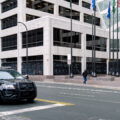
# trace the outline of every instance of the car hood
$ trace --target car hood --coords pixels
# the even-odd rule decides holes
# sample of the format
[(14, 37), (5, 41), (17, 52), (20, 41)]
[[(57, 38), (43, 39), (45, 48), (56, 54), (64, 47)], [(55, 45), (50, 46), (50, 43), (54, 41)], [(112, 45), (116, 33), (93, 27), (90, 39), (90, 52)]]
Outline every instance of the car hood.
[(9, 83), (14, 83), (12, 84), (23, 82), (32, 82), (30, 80), (26, 79), (8, 79), (10, 80), (4, 79), (6, 80), (0, 80), (2, 84), (3, 82), (3, 84), (6, 83), (6, 84)]

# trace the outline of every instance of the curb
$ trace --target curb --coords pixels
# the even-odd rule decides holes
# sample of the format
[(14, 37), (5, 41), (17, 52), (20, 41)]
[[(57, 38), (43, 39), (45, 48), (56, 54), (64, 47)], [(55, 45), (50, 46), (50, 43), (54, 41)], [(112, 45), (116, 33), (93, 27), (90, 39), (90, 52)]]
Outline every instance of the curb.
[(98, 85), (92, 84), (94, 85), (87, 84), (83, 84), (79, 83), (79, 84), (74, 83), (70, 83), (60, 82), (55, 82), (51, 81), (53, 82), (49, 81), (41, 81), (43, 82), (39, 81), (35, 81), (35, 83), (45, 83), (56, 84), (60, 85), (59, 84), (63, 85), (61, 84), (65, 85), (69, 85), (78, 86), (87, 87), (100, 88), (109, 89), (116, 90), (120, 90), (120, 87), (119, 87), (105, 86)]

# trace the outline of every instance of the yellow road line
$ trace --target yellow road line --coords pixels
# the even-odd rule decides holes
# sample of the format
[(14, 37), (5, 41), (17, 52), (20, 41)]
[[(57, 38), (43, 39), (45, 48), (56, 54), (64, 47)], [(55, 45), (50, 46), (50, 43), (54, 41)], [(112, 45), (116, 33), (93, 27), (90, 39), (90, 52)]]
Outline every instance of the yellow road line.
[(50, 103), (54, 103), (59, 104), (71, 106), (75, 104), (69, 103), (67, 103), (63, 102), (55, 101), (48, 100), (36, 98), (35, 100), (38, 101), (46, 102)]

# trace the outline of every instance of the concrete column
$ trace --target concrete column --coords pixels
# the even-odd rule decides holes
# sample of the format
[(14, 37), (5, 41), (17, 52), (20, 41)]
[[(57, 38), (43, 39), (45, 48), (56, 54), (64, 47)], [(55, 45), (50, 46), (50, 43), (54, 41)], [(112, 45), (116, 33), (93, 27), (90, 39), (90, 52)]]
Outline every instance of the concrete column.
[[(20, 28), (20, 26), (23, 26), (25, 30), (25, 28), (22, 24), (18, 24), (17, 39), (17, 48), (18, 52), (17, 53), (17, 69), (21, 74), (22, 72), (22, 59), (21, 52), (20, 52), (22, 49), (22, 35), (20, 31), (21, 31)], [(18, 11), (18, 22), (22, 22), (25, 23), (26, 21), (26, 16), (25, 12), (26, 8), (26, 0), (18, 0), (18, 9), (17, 7)]]
[(56, 3), (54, 6), (54, 14), (55, 16), (59, 16), (59, 7)]
[(22, 73), (22, 59), (23, 58), (19, 57), (17, 59), (17, 71), (20, 73)]
[(43, 62), (44, 66), (43, 64), (44, 68), (44, 73), (43, 71), (44, 75), (53, 75), (53, 58), (52, 49), (51, 49), (53, 45), (53, 35), (52, 37), (53, 33), (53, 30), (51, 26), (50, 19), (48, 18), (46, 22), (46, 24), (44, 28), (44, 57)]
[(86, 68), (86, 34), (81, 34), (81, 42), (82, 56), (82, 62), (81, 60), (82, 64), (82, 73)]
[(20, 31), (20, 29), (21, 23), (20, 25), (19, 23), (18, 27), (17, 31), (18, 29), (17, 34), (17, 69), (21, 74), (22, 72), (22, 61), (21, 52), (20, 52), (22, 49), (22, 35)]
[(79, 6), (82, 6), (82, 0), (79, 0)]
[(25, 22), (26, 20), (26, 16), (25, 12), (26, 8), (26, 0), (18, 0), (18, 22)]

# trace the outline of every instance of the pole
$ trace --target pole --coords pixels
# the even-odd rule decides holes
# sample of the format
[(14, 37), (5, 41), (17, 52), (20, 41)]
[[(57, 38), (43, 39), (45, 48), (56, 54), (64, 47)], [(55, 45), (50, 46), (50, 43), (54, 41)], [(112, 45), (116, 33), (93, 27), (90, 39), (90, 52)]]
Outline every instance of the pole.
[(71, 35), (70, 39), (71, 45), (71, 59), (70, 72), (70, 78), (74, 77), (73, 76), (72, 65), (72, 0), (70, 0), (70, 19), (71, 23), (70, 21), (71, 31)]
[(26, 29), (26, 74), (28, 77), (28, 29), (26, 25), (22, 22), (17, 22), (19, 23), (23, 25), (24, 25), (24, 26)]
[(94, 45), (93, 37), (94, 39), (93, 32), (93, 20), (94, 22), (93, 18), (94, 20), (93, 15), (92, 13), (92, 73), (91, 73), (93, 77), (93, 70), (94, 72), (93, 64), (94, 60), (93, 59), (93, 53), (94, 55), (93, 50), (94, 46), (93, 43)]
[(93, 8), (94, 12), (94, 16), (93, 19), (94, 17), (93, 24), (92, 30), (93, 28), (92, 33), (93, 31), (93, 39), (92, 37), (93, 41), (93, 54), (92, 52), (93, 56), (93, 67), (92, 76), (94, 77), (98, 76), (96, 74), (96, 45), (95, 41), (96, 37), (96, 4), (94, 10)]
[(112, 68), (113, 69), (112, 74), (114, 77), (115, 73), (115, 69), (114, 56), (114, 11), (113, 13), (113, 59), (112, 63), (113, 61)]
[(108, 72), (109, 76), (111, 74), (110, 67), (111, 55), (111, 16), (109, 19), (109, 59)]
[(118, 0), (117, 1), (117, 62), (116, 60), (117, 64), (116, 71), (116, 76), (119, 77), (119, 45), (118, 32)]

